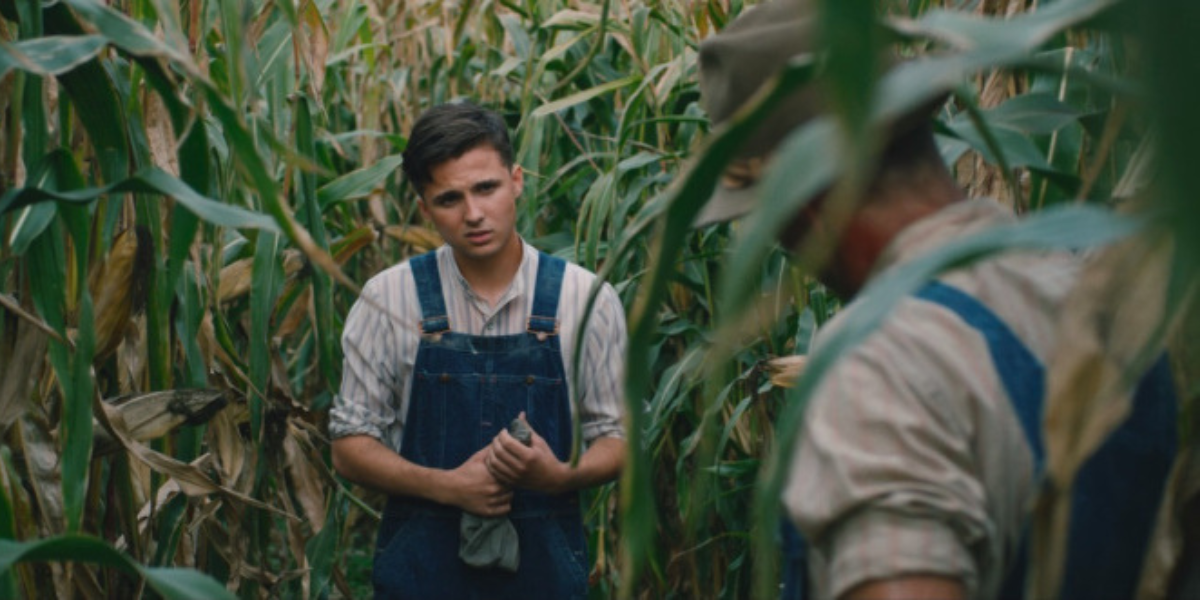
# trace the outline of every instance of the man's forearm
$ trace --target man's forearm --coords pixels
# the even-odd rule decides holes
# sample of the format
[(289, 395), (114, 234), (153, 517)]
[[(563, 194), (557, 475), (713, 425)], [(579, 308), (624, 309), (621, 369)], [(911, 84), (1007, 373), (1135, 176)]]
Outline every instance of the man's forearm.
[(614, 437), (602, 437), (593, 441), (581, 457), (575, 468), (571, 468), (569, 463), (565, 464), (566, 469), (561, 491), (572, 491), (591, 487), (605, 483), (618, 477), (624, 464), (626, 445), (625, 440)]
[(461, 465), (452, 469), (440, 469), (424, 467), (407, 460), (374, 438), (363, 434), (338, 439), (333, 442), (333, 457), (335, 469), (346, 478), (394, 496), (406, 496), (422, 498), (484, 516), (498, 516), (508, 513), (511, 508), (512, 491), (497, 481), (488, 471), (483, 462), (486, 449), (482, 449)]
[(405, 459), (373, 437), (362, 435), (355, 435), (334, 440), (332, 447), (333, 464), (336, 471), (347, 479), (359, 484), (391, 495), (417, 497), (446, 504), (445, 484), (443, 480), (447, 477), (448, 471), (423, 467)]

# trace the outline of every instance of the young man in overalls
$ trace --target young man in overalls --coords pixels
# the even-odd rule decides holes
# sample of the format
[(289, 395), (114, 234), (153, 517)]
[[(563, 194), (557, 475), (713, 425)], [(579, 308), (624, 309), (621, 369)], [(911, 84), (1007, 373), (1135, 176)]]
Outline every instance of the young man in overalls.
[[(442, 248), (387, 269), (370, 280), (347, 318), (343, 336), (345, 366), (341, 390), (331, 413), (334, 467), (346, 478), (389, 494), (377, 540), (373, 579), (377, 598), (585, 598), (588, 566), (578, 491), (616, 478), (624, 461), (621, 393), (626, 335), (622, 305), (611, 287), (605, 283), (589, 316), (584, 311), (596, 276), (579, 267), (537, 251), (515, 232), (516, 204), (524, 186), (521, 166), (515, 165), (507, 129), (498, 115), (466, 102), (431, 107), (415, 124), (404, 157), (405, 174), (419, 195), (418, 207), (446, 241)], [(569, 465), (575, 411), (581, 421), (585, 448), (575, 468)], [(512, 420), (520, 420), (533, 431), (527, 445), (506, 431)], [(577, 337), (583, 336), (578, 374), (573, 371)]]
[[(805, 562), (812, 577), (811, 598), (902, 599), (1021, 598), (1030, 511), (1043, 471), (1042, 408), (1046, 361), (1055, 349), (1060, 312), (1082, 266), (1073, 254), (1021, 252), (996, 255), (944, 273), (915, 294), (900, 301), (872, 334), (837, 361), (810, 399), (782, 502), (807, 542), (785, 535), (790, 578), (785, 579), (784, 596), (796, 598)], [(790, 249), (811, 243), (831, 250), (817, 277), (849, 303), (817, 336), (816, 347), (863, 306), (851, 300), (869, 283), (947, 244), (1017, 221), (1008, 208), (987, 198), (966, 198), (940, 156), (926, 107), (887, 124), (873, 175), (849, 208), (843, 227), (836, 227), (825, 193), (818, 194), (786, 224), (780, 242)], [(1143, 378), (1128, 419), (1109, 437), (1078, 474), (1073, 487), (1071, 525), (1061, 598), (1132, 598), (1174, 452), (1176, 419), (1172, 383), (1162, 360)], [(775, 0), (755, 6), (699, 47), (701, 97), (714, 124), (726, 121), (790, 60), (805, 56), (818, 62), (816, 0)], [(702, 212), (698, 225), (735, 218), (754, 209), (755, 190), (779, 142), (822, 112), (819, 88), (809, 87), (783, 101), (746, 143)]]

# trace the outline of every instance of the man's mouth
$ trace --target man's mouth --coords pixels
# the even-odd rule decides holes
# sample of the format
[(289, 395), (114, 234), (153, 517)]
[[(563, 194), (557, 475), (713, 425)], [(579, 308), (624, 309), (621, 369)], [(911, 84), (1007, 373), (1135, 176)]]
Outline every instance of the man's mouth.
[(465, 236), (468, 241), (477, 244), (486, 242), (490, 238), (491, 232), (486, 230), (484, 231), (476, 231), (467, 233)]

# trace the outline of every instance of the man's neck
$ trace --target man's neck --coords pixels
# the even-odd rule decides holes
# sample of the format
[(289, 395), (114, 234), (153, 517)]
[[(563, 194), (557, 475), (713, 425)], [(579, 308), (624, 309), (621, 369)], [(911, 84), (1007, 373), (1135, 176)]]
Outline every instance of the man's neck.
[(460, 272), (473, 292), (493, 307), (498, 303), (510, 286), (523, 260), (524, 244), (518, 236), (514, 235), (509, 245), (500, 252), (484, 260), (474, 260), (463, 257), (456, 253), (453, 256)]
[(841, 238), (838, 252), (835, 259), (838, 263), (834, 287), (835, 291), (844, 298), (849, 299), (863, 287), (874, 271), (877, 262), (892, 242), (909, 226), (964, 198), (964, 194), (948, 174), (941, 171), (931, 171), (923, 178), (915, 178), (906, 185), (894, 185), (886, 189), (881, 196), (868, 201), (851, 217)]

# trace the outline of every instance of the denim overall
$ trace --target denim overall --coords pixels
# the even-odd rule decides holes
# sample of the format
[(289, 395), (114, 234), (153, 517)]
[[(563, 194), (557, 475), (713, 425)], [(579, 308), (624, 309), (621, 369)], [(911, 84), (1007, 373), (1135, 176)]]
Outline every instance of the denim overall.
[[(1074, 480), (1065, 572), (1059, 598), (1088, 600), (1134, 598), (1144, 557), (1176, 449), (1176, 397), (1168, 364), (1164, 356), (1142, 378), (1134, 394), (1131, 414), (1084, 464)], [(934, 280), (915, 295), (949, 309), (986, 339), (992, 361), (1010, 400), (1034, 458), (1036, 478), (1043, 475), (1045, 455), (1041, 425), (1045, 390), (1045, 368), (1003, 321), (977, 299), (949, 285)], [(805, 541), (793, 530), (784, 531), (784, 599), (806, 598), (804, 563)], [(1028, 559), (1028, 534), (1026, 530), (1016, 548), (998, 598), (1006, 600), (1023, 598)]]
[[(533, 430), (543, 437), (560, 461), (568, 458), (572, 443), (572, 420), (557, 327), (557, 309), (565, 262), (540, 253), (532, 313), (526, 333), (502, 336), (472, 336), (451, 331), (434, 252), (411, 259), (422, 313), (422, 330), (400, 455), (415, 464), (438, 469), (455, 469), (486, 445), (523, 410)], [(376, 598), (443, 598), (447, 599), (520, 598), (586, 598), (586, 548), (577, 492), (552, 495), (517, 489), (509, 516), (520, 537), (520, 566), (517, 573), (469, 567), (458, 558), (460, 509), (412, 497), (389, 497), (377, 538), (373, 580)]]
[[(1130, 415), (1081, 467), (1073, 484), (1066, 564), (1059, 598), (1092, 600), (1134, 598), (1143, 561), (1176, 450), (1176, 398), (1169, 366), (1164, 355), (1142, 378), (1134, 394)], [(1041, 428), (1045, 387), (1045, 368), (1003, 322), (981, 302), (958, 289), (936, 281), (926, 286), (917, 296), (949, 308), (985, 337), (994, 363), (1013, 406), (1034, 457), (1035, 477), (1042, 476), (1045, 459)], [(999, 597), (1004, 599), (1024, 597), (1025, 576), (1028, 564), (1028, 532), (1021, 539)]]

